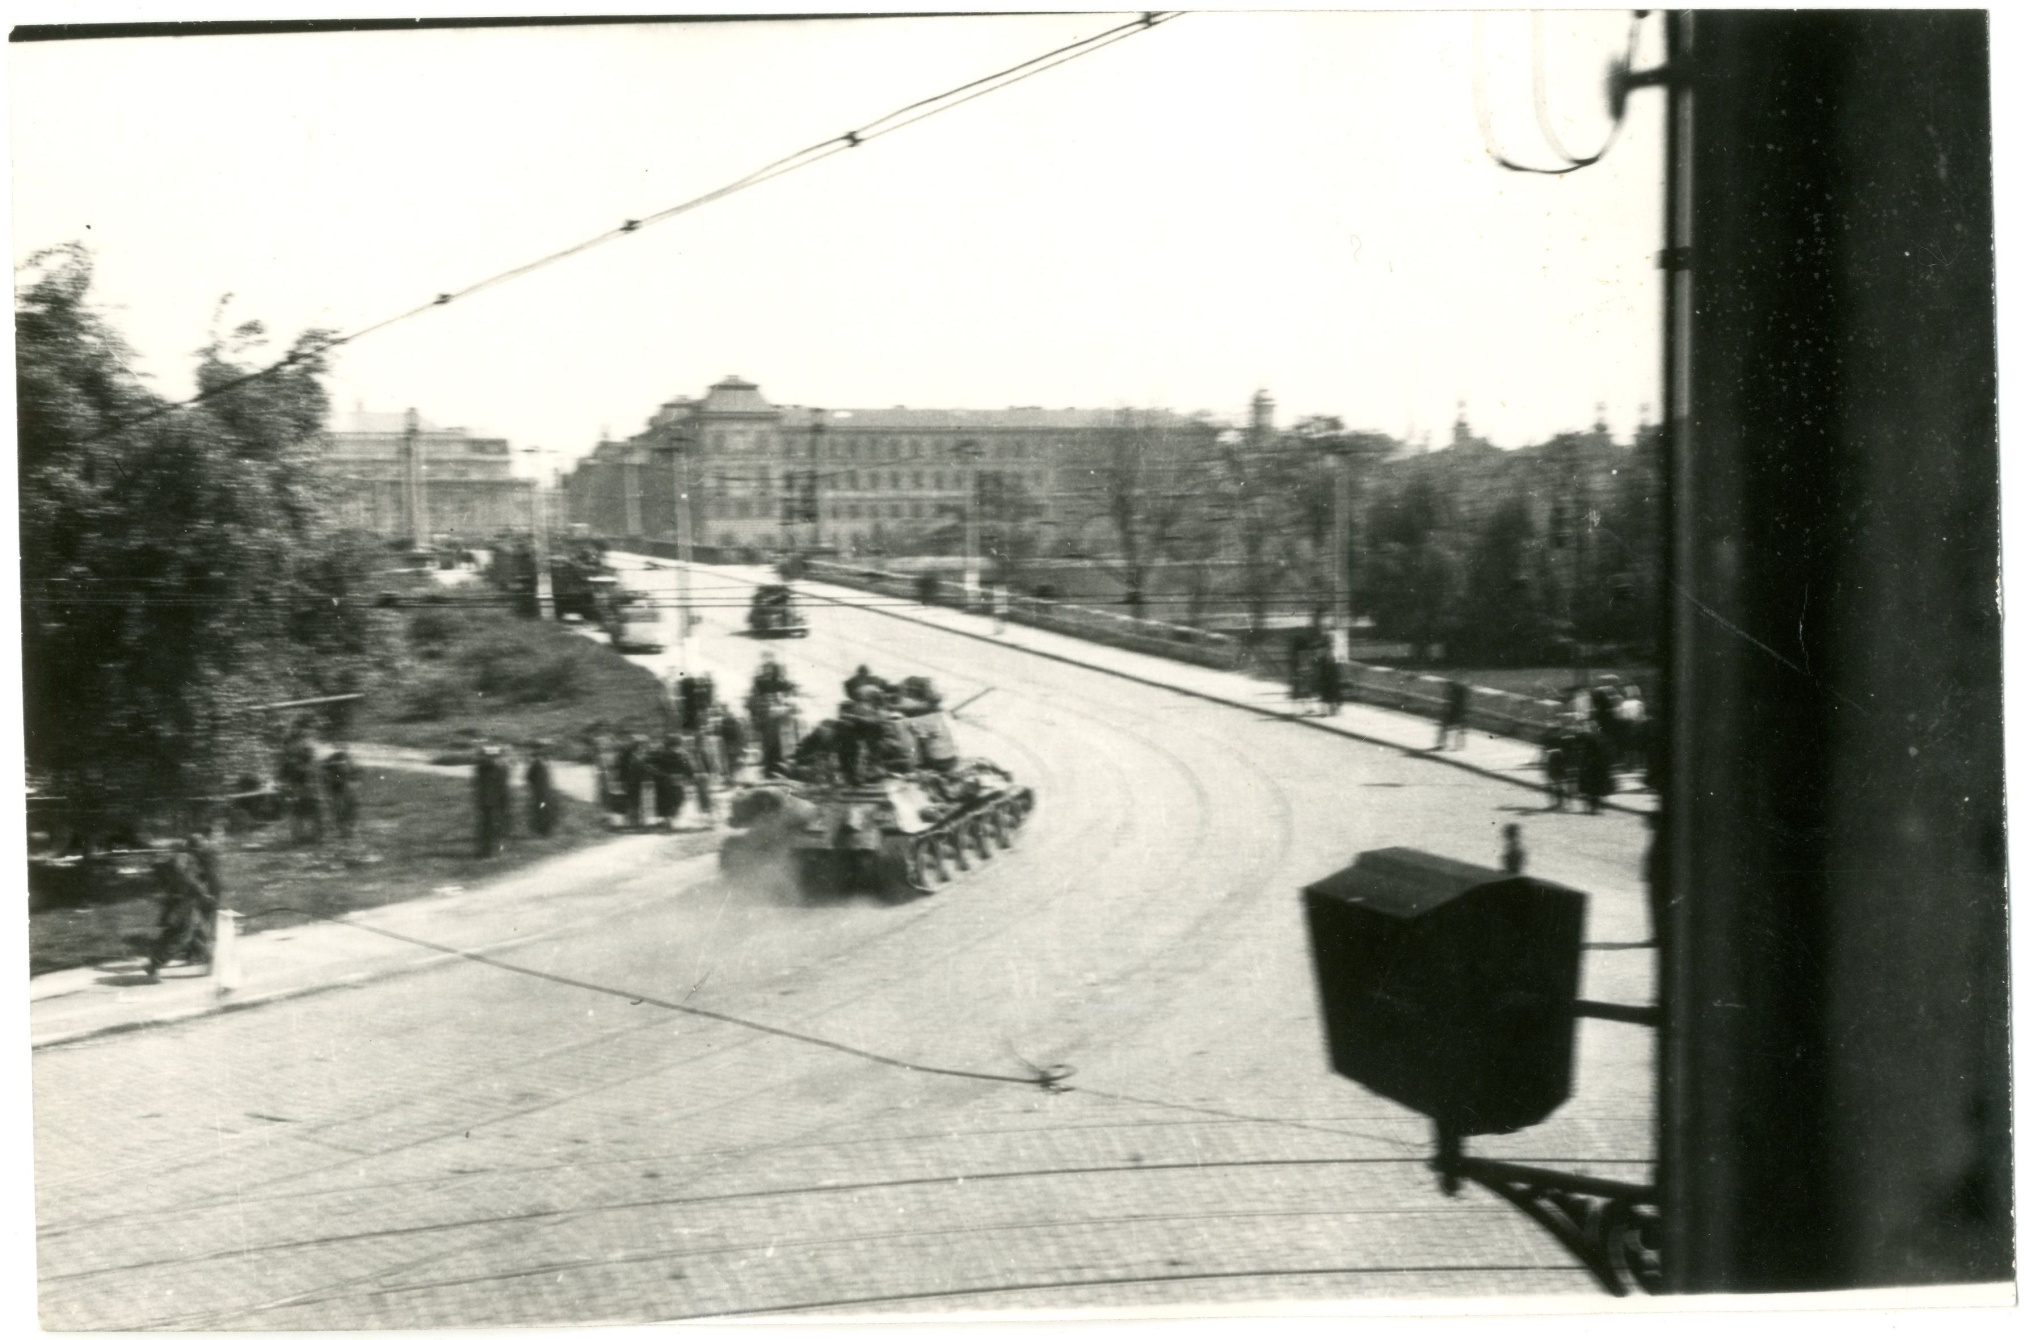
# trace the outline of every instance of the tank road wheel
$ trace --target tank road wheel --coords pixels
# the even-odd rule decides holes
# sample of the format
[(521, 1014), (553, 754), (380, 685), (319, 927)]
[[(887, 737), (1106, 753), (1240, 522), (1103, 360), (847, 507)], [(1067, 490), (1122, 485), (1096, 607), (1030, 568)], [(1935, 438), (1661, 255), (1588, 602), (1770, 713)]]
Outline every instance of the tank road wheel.
[(965, 825), (968, 838), (980, 862), (989, 861), (994, 853), (986, 824), (987, 820), (984, 815), (972, 817)]
[(1013, 819), (1004, 806), (996, 806), (988, 814), (988, 834), (999, 850), (1008, 850), (1012, 844)]
[(916, 888), (931, 893), (949, 882), (950, 877), (937, 839), (931, 834), (915, 839), (912, 849), (912, 882)]
[(939, 832), (936, 836), (951, 872), (968, 872), (972, 867), (962, 829), (957, 826)]

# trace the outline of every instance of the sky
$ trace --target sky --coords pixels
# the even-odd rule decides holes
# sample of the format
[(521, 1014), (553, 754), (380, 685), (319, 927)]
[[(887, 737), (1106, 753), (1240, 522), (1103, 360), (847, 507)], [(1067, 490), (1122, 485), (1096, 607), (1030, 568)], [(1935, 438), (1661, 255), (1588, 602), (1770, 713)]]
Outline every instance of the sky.
[[(1384, 13), (1195, 13), (807, 169), (389, 328), (337, 353), (331, 390), (339, 409), (402, 410), (548, 450), (553, 465), (640, 429), (659, 404), (739, 373), (780, 403), (844, 407), (1160, 406), (1238, 417), (1259, 388), (1276, 397), (1282, 424), (1309, 413), (1444, 445), (1460, 401), (1478, 434), (1512, 447), (1604, 419), (1622, 437), (1658, 404), (1662, 104), (1641, 93), (1604, 161), (1567, 177), (1519, 176), (1487, 155), (1476, 94), (1506, 155), (1552, 163), (1534, 119), (1533, 30), (1526, 14)], [(96, 255), (98, 296), (159, 392), (184, 395), (209, 332), (257, 318), (284, 343), (307, 326), (350, 330), (696, 194), (913, 101), (1116, 24), (1120, 16), (1086, 14), (164, 38), (10, 45), (13, 257), (79, 239)], [(1546, 115), (1570, 151), (1591, 152), (1608, 131), (1601, 76), (1632, 27), (1628, 10), (1546, 14), (1540, 28)], [(1655, 18), (1643, 24), (1640, 64), (1661, 60)]]

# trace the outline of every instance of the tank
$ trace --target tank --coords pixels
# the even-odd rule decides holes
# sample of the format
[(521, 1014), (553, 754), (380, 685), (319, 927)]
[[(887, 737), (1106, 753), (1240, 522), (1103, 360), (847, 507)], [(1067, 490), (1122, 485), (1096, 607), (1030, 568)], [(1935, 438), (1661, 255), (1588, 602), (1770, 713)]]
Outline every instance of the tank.
[[(790, 777), (769, 781), (738, 796), (729, 810), (730, 833), (720, 849), (720, 863), (729, 874), (744, 873), (775, 862), (785, 862), (804, 891), (819, 893), (870, 892), (895, 899), (934, 894), (1008, 849), (1035, 807), (1035, 793), (989, 760), (955, 758), (947, 723), (937, 711), (900, 719), (920, 743), (918, 765), (866, 780), (845, 780), (824, 760), (799, 759)], [(808, 736), (811, 743), (834, 735), (837, 722), (825, 722)]]

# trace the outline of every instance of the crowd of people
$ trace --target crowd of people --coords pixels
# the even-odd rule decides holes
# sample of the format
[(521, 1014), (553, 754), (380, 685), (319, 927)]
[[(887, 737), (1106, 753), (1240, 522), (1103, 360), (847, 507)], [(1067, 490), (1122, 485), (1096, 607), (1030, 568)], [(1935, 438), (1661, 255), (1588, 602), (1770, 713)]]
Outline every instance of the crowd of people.
[(1621, 768), (1637, 768), (1647, 765), (1646, 737), (1648, 722), (1640, 688), (1625, 684), (1615, 674), (1602, 674), (1593, 685), (1575, 686), (1565, 690), (1560, 720), (1548, 734), (1542, 749), (1553, 807), (1558, 810), (1579, 797), (1588, 813), (1599, 813), (1604, 799), (1616, 790), (1616, 772)]

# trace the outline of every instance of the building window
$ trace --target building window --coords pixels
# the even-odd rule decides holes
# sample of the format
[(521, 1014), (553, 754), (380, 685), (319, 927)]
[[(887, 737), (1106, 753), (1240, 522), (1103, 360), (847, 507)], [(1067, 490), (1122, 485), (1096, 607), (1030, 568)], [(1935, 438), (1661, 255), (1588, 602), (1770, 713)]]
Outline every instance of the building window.
[(923, 505), (917, 501), (911, 504), (910, 509), (912, 518), (918, 519), (923, 516)]
[(922, 472), (918, 471), (914, 471), (911, 476), (912, 486), (915, 490), (924, 487), (924, 477)]
[(716, 452), (721, 452), (725, 450), (726, 442), (726, 435), (721, 431), (717, 431), (710, 434), (711, 449)]
[(945, 489), (945, 477), (943, 472), (938, 471), (933, 474), (933, 488), (939, 491)]
[(751, 504), (743, 499), (734, 502), (732, 510), (734, 516), (740, 519), (748, 519), (751, 515)]
[(760, 494), (770, 494), (772, 487), (771, 471), (766, 467), (761, 466), (756, 470), (757, 489)]

